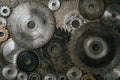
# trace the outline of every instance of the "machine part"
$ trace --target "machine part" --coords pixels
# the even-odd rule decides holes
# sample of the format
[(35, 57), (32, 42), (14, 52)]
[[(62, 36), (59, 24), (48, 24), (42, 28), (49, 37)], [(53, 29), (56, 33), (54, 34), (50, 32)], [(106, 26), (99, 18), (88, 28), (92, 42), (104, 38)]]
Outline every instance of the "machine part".
[(8, 17), (10, 15), (11, 11), (11, 9), (7, 6), (2, 6), (0, 9), (0, 14), (4, 17)]
[[(42, 5), (43, 4), (39, 4), (32, 2), (30, 3), (25, 3), (20, 5), (13, 10), (13, 15), (12, 13), (8, 20), (9, 23), (8, 23), (10, 27), (12, 36), (13, 36), (13, 38), (18, 45), (25, 48), (29, 49), (38, 48), (46, 44), (51, 38), (53, 36), (55, 24), (54, 18), (52, 14), (49, 9)], [(24, 7), (24, 11), (23, 9)]]
[(118, 65), (118, 66), (114, 68), (111, 72), (105, 75), (103, 75), (104, 79), (105, 80), (119, 80), (120, 76), (120, 65)]
[(82, 76), (82, 71), (81, 71), (77, 68), (76, 67), (72, 67), (72, 68), (68, 70), (67, 75), (68, 79), (71, 80), (80, 80)]
[[(23, 50), (22, 52), (21, 50), (17, 58), (17, 64), (18, 68), (24, 72), (32, 72), (36, 70), (36, 68), (37, 70), (40, 64), (40, 58), (38, 54), (37, 56), (37, 53), (33, 51), (29, 50)], [(16, 52), (16, 54), (17, 54), (17, 53)]]
[(84, 76), (80, 79), (83, 80), (96, 80), (96, 78), (95, 78), (91, 75), (82, 75)]
[(68, 69), (72, 67), (73, 65), (73, 64), (70, 59), (68, 54), (67, 53), (68, 48), (67, 47), (67, 43), (69, 42), (70, 38), (70, 34), (68, 32), (62, 31), (57, 29), (57, 31), (56, 29), (53, 37), (49, 43), (49, 44), (46, 45), (42, 50), (43, 50), (43, 54), (49, 54), (50, 58), (52, 61), (53, 65), (52, 65), (57, 73), (64, 73), (68, 71)]
[(59, 76), (58, 80), (68, 80), (67, 76), (62, 74), (60, 75)]
[(2, 44), (1, 48), (1, 52), (6, 61), (12, 64), (16, 64), (16, 61), (15, 60), (17, 55), (13, 52), (13, 51), (17, 49), (16, 45), (13, 39), (11, 37), (9, 40)]
[[(110, 72), (115, 66), (119, 64), (120, 55), (119, 52), (119, 36), (115, 31), (113, 27), (111, 26), (104, 25), (98, 22), (91, 22), (86, 24), (79, 29), (74, 32), (71, 39), (69, 49), (70, 53), (69, 53), (73, 62), (78, 66), (81, 70), (90, 74), (96, 74), (94, 75), (100, 74), (98, 75), (103, 75)], [(106, 49), (103, 49), (104, 48)], [(97, 55), (94, 55), (95, 54)]]
[(56, 76), (53, 74), (47, 74), (44, 78), (44, 80), (57, 80)]
[(8, 30), (3, 27), (0, 27), (0, 42), (4, 42), (5, 41), (9, 38), (9, 34)]
[(41, 80), (41, 78), (39, 74), (37, 73), (31, 73), (29, 76), (29, 80)]
[[(28, 80), (28, 75), (26, 73), (20, 72), (19, 74), (18, 72), (17, 79), (18, 80)], [(30, 80), (32, 80), (31, 78)]]
[(5, 78), (9, 80), (12, 80), (16, 78), (18, 72), (16, 68), (17, 67), (15, 67), (12, 65), (9, 65), (5, 66), (2, 70), (2, 74), (4, 77)]
[(68, 1), (70, 2), (67, 1), (61, 5), (61, 8), (57, 11), (55, 12), (56, 24), (57, 28), (64, 29), (66, 31), (70, 32), (76, 29), (81, 27), (81, 25), (82, 25), (86, 22), (83, 17), (79, 14), (78, 6), (77, 5), (77, 1), (76, 0), (74, 1)]
[(59, 9), (61, 4), (59, 0), (49, 0), (48, 4), (48, 8), (53, 11), (55, 11)]
[(111, 25), (119, 27), (120, 23), (120, 9), (119, 11), (120, 5), (116, 3), (112, 3), (114, 4), (108, 4), (106, 9), (101, 19), (103, 21), (104, 21), (105, 24), (110, 24), (108, 25), (112, 24)]
[(6, 27), (7, 23), (6, 19), (2, 17), (0, 17), (0, 27)]
[(102, 17), (102, 13), (103, 14), (105, 9), (105, 5), (103, 0), (79, 0), (79, 10), (81, 15), (86, 19), (90, 20), (94, 20), (100, 17), (101, 15)]

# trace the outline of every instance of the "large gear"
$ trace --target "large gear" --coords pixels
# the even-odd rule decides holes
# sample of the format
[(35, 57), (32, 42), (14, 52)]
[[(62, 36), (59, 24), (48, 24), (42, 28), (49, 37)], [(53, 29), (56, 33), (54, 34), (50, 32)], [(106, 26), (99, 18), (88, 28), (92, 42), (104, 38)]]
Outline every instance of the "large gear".
[(89, 20), (93, 20), (98, 18), (103, 14), (105, 9), (105, 5), (103, 0), (79, 0), (79, 10), (81, 15), (85, 18)]
[(0, 9), (0, 14), (4, 17), (8, 17), (10, 15), (11, 11), (11, 9), (7, 6), (2, 6)]
[(114, 26), (119, 27), (120, 23), (120, 17), (119, 19), (120, 15), (120, 9), (119, 11), (120, 5), (118, 3), (114, 3), (112, 4), (108, 4), (106, 9), (101, 19), (105, 24), (113, 25)]
[[(15, 41), (19, 46), (24, 47), (30, 49), (36, 48), (40, 47), (44, 45), (50, 40), (53, 35), (54, 31), (55, 23), (53, 16), (50, 10), (43, 5), (42, 4), (38, 4), (33, 2), (29, 3), (25, 3), (20, 5), (13, 10), (13, 15), (12, 13), (8, 20), (9, 21), (8, 25), (9, 24), (11, 31), (12, 36)], [(24, 7), (24, 11), (23, 9)]]
[(81, 27), (81, 25), (83, 25), (86, 21), (84, 19), (79, 13), (77, 2), (79, 1), (76, 0), (74, 1), (65, 1), (62, 5), (61, 3), (61, 8), (57, 11), (55, 13), (56, 23), (56, 27), (62, 29), (66, 30), (64, 31), (69, 31), (70, 32), (76, 29)]
[(4, 42), (9, 38), (9, 34), (8, 30), (4, 27), (0, 27), (0, 42)]
[(97, 74), (104, 75), (106, 73), (110, 72), (119, 62), (120, 56), (119, 51), (120, 49), (119, 45), (119, 41), (118, 34), (116, 34), (112, 27), (105, 25), (103, 25), (98, 22), (91, 22), (86, 24), (76, 31), (74, 33), (72, 36), (69, 46), (70, 55), (72, 60), (75, 64), (76, 65), (85, 72), (92, 74)]

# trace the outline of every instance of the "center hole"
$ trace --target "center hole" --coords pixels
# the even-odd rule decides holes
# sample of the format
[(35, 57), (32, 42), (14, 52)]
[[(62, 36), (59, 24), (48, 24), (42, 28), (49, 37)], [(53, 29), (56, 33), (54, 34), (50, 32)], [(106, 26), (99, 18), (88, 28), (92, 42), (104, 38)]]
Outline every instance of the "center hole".
[(72, 25), (74, 28), (78, 28), (80, 25), (79, 21), (78, 20), (74, 20), (72, 23)]
[(89, 9), (94, 9), (95, 6), (92, 4), (90, 4), (89, 7)]
[(52, 78), (48, 78), (48, 80), (52, 80)]
[(7, 13), (8, 12), (6, 8), (5, 10), (4, 8), (3, 13)]
[(77, 76), (76, 72), (72, 72), (72, 74), (74, 77)]
[(100, 47), (101, 48), (99, 44), (93, 44), (92, 49), (95, 53), (96, 52), (100, 51)]
[(30, 62), (32, 62), (30, 57), (29, 57), (25, 59), (25, 64), (28, 65), (32, 63)]
[(0, 37), (3, 37), (4, 35), (4, 33), (2, 32), (0, 32)]
[(34, 29), (35, 27), (35, 22), (33, 21), (29, 21), (27, 25), (28, 28), (30, 29)]
[(13, 72), (10, 68), (8, 71), (9, 76), (10, 75), (14, 74), (13, 73)]
[(59, 53), (60, 51), (59, 47), (55, 46), (52, 46), (51, 48), (51, 52), (55, 54)]
[(56, 6), (56, 3), (52, 3), (52, 6)]
[(24, 75), (19, 76), (22, 78), (20, 79), (24, 79)]
[(112, 17), (115, 18), (116, 16), (115, 12), (114, 14), (113, 12)]

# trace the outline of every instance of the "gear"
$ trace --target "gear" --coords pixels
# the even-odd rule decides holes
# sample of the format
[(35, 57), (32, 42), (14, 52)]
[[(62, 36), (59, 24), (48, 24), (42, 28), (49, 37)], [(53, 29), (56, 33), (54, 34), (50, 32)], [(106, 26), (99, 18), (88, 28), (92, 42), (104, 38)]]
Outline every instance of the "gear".
[[(53, 16), (49, 9), (42, 5), (43, 4), (39, 4), (32, 2), (30, 3), (25, 3), (20, 5), (13, 10), (13, 15), (12, 13), (8, 20), (11, 31), (11, 33), (13, 37), (13, 38), (18, 45), (25, 48), (30, 49), (38, 48), (44, 45), (50, 40), (53, 35), (54, 31), (55, 23)], [(24, 11), (23, 9), (24, 7)]]
[(0, 9), (0, 14), (4, 17), (8, 17), (10, 15), (11, 11), (11, 9), (7, 6), (2, 6)]
[(113, 28), (113, 27), (101, 24), (102, 23), (96, 22), (91, 22), (86, 24), (79, 29), (74, 32), (71, 39), (69, 49), (70, 55), (72, 60), (79, 68), (85, 72), (90, 73), (88, 74), (93, 74), (98, 75), (96, 74), (104, 75), (106, 73), (110, 72), (115, 66), (119, 64), (120, 55), (119, 52), (120, 49), (119, 44), (120, 46), (119, 41), (120, 41), (118, 35)]
[(0, 17), (0, 27), (6, 27), (7, 23), (6, 19), (2, 17)]
[(68, 70), (67, 75), (68, 79), (71, 80), (80, 80), (82, 76), (82, 71), (81, 71), (77, 68), (76, 67), (72, 67), (72, 68)]
[(73, 66), (73, 64), (70, 60), (69, 56), (67, 54), (67, 45), (66, 44), (68, 43), (70, 36), (71, 35), (67, 32), (61, 31), (57, 29), (55, 32), (54, 36), (50, 42), (48, 42), (50, 43), (46, 45), (43, 49), (43, 54), (45, 54), (45, 53), (50, 55), (50, 59), (51, 59), (54, 66), (55, 71), (58, 73), (63, 73)]
[(55, 11), (59, 9), (61, 4), (59, 0), (49, 0), (48, 5), (49, 9), (53, 11)]
[(80, 13), (85, 19), (92, 20), (99, 18), (104, 12), (105, 7), (104, 2), (103, 0), (79, 0), (79, 9)]
[(73, 31), (73, 30), (81, 27), (81, 25), (82, 25), (86, 22), (83, 17), (79, 14), (78, 6), (75, 4), (77, 4), (77, 0), (73, 1), (67, 1), (61, 5), (61, 8), (57, 11), (55, 12), (56, 24), (57, 28), (64, 29), (64, 30), (69, 32)]
[(120, 17), (119, 19), (120, 15), (120, 9), (119, 11), (120, 5), (117, 3), (113, 3), (115, 4), (108, 4), (106, 9), (101, 19), (103, 21), (104, 21), (105, 24), (111, 24), (111, 25), (119, 27), (120, 23)]
[(56, 76), (53, 74), (47, 74), (44, 78), (44, 80), (57, 80)]
[(87, 75), (89, 74), (85, 75), (82, 75), (84, 76), (80, 79), (83, 80), (96, 80), (96, 78), (95, 78), (91, 75)]
[[(20, 72), (19, 74), (18, 72), (17, 79), (18, 80), (28, 80), (28, 75), (26, 73)], [(30, 80), (31, 80), (31, 79), (30, 78)]]
[(38, 69), (39, 66), (40, 68), (39, 64), (40, 66), (40, 58), (38, 54), (34, 51), (28, 50), (18, 50), (16, 54), (20, 54), (17, 56), (17, 60), (15, 61), (17, 61), (17, 65), (19, 69), (25, 72), (32, 72)]
[(27, 80), (41, 80), (41, 78), (39, 74), (37, 73), (32, 73), (29, 75), (29, 79)]
[(16, 78), (18, 72), (16, 68), (17, 67), (15, 67), (12, 65), (8, 65), (4, 67), (2, 71), (2, 75), (5, 76), (3, 77), (9, 80), (12, 80)]
[(4, 42), (5, 41), (9, 38), (9, 34), (8, 30), (3, 27), (0, 27), (0, 42)]

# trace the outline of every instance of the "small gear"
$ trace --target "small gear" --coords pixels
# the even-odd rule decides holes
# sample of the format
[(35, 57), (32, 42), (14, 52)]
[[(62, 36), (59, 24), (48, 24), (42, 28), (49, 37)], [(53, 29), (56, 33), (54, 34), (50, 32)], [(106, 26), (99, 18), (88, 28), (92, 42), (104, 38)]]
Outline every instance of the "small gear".
[(68, 79), (71, 80), (80, 80), (82, 76), (82, 71), (75, 67), (72, 67), (72, 68), (68, 70), (67, 75)]
[(77, 4), (78, 1), (76, 0), (74, 1), (65, 1), (65, 3), (61, 4), (61, 8), (57, 11), (55, 12), (56, 24), (57, 28), (64, 29), (64, 30), (69, 32), (73, 31), (73, 30), (81, 27), (81, 24), (82, 26), (85, 22), (86, 24), (86, 22), (83, 17), (79, 14), (79, 12)]
[(63, 73), (73, 66), (74, 65), (71, 61), (68, 54), (67, 53), (67, 49), (68, 51), (67, 46), (68, 41), (69, 43), (70, 34), (67, 32), (62, 31), (57, 29), (55, 32), (54, 36), (53, 37), (49, 43), (43, 48), (43, 54), (49, 54), (50, 58), (51, 59), (54, 66), (53, 66), (56, 72), (59, 73)]
[(4, 27), (0, 27), (0, 42), (4, 42), (5, 41), (9, 38), (9, 34), (8, 30)]
[(69, 49), (70, 55), (72, 60), (75, 64), (77, 66), (83, 71), (89, 73), (89, 74), (93, 74), (98, 75), (96, 74), (103, 75), (110, 72), (115, 66), (119, 64), (120, 55), (119, 52), (120, 49), (119, 44), (119, 38), (118, 33), (117, 35), (115, 31), (112, 26), (103, 25), (102, 23), (98, 22), (91, 22), (86, 24), (79, 29), (74, 32), (71, 39)]
[(44, 78), (44, 80), (57, 80), (56, 76), (53, 74), (49, 74), (51, 73), (47, 74)]
[(36, 70), (40, 67), (40, 58), (38, 54), (34, 51), (30, 50), (19, 50), (15, 53), (19, 55), (15, 58), (17, 58), (16, 61), (18, 68), (24, 72), (29, 72), (27, 73), (32, 72)]
[(59, 9), (61, 4), (62, 3), (58, 0), (49, 0), (48, 4), (48, 8), (53, 11), (55, 11)]
[[(54, 31), (55, 23), (53, 15), (49, 9), (43, 5), (42, 4), (38, 4), (34, 2), (30, 2), (32, 3), (24, 3), (18, 6), (14, 9), (13, 8), (13, 13), (8, 19), (8, 23), (9, 21), (8, 25), (10, 26), (11, 34), (16, 43), (20, 46), (28, 49), (33, 49), (41, 47), (47, 43), (51, 38), (53, 35)], [(24, 7), (24, 11), (23, 9)]]
[[(18, 72), (17, 79), (18, 80), (28, 80), (28, 75), (26, 73), (20, 72), (19, 74)], [(30, 80), (31, 80), (31, 79), (30, 78)]]
[(28, 80), (41, 80), (41, 78), (40, 74), (36, 73), (32, 73), (28, 75), (30, 76), (29, 77)]
[(2, 71), (2, 75), (3, 75), (5, 79), (12, 80), (16, 78), (17, 74), (18, 73), (17, 68), (12, 65), (8, 65), (4, 67)]
[(4, 17), (8, 17), (10, 15), (11, 11), (11, 9), (7, 6), (2, 6), (0, 9), (0, 14)]
[(105, 5), (103, 0), (79, 0), (79, 9), (80, 13), (85, 19), (92, 20), (99, 18), (104, 12), (105, 8)]
[(108, 4), (106, 9), (102, 17), (101, 18), (102, 21), (106, 24), (112, 25), (118, 27), (119, 27), (120, 23), (120, 17), (119, 19), (120, 15), (120, 9), (119, 11), (120, 5), (118, 3), (114, 3), (112, 4)]
[(6, 27), (7, 23), (6, 19), (2, 17), (0, 17), (0, 27)]
[(93, 75), (85, 74), (87, 75), (83, 75), (81, 78), (81, 80), (95, 80), (97, 79), (92, 76)]

